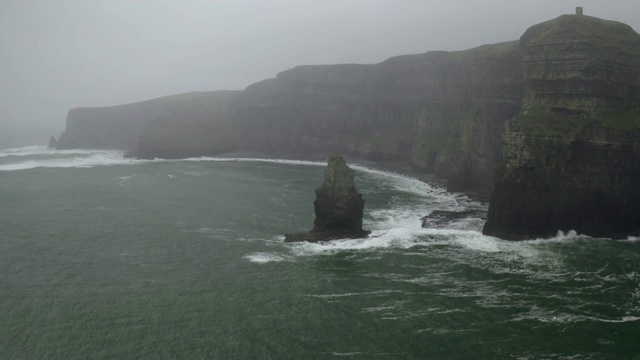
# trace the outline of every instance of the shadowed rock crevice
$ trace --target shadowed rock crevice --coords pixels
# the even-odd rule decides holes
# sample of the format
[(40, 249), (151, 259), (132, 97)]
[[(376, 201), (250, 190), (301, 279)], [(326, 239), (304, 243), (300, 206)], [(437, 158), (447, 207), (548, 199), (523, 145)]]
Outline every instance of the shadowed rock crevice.
[(310, 232), (291, 234), (285, 234), (285, 242), (291, 242), (306, 241), (315, 242), (349, 238), (365, 238), (370, 232), (362, 229), (362, 223), (364, 204), (362, 196), (355, 188), (355, 172), (349, 167), (341, 156), (333, 156), (329, 159), (323, 183), (316, 191), (316, 199), (314, 203), (315, 217), (314, 227)]

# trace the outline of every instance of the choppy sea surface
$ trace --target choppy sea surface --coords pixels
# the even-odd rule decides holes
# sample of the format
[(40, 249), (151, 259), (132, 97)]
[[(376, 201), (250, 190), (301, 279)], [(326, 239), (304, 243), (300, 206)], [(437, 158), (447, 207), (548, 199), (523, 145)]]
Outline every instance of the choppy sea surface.
[(429, 358), (581, 359), (640, 358), (640, 240), (631, 238), (623, 242), (592, 238), (569, 232), (552, 239), (509, 242), (481, 235), (482, 220), (468, 217), (450, 225), (449, 229), (423, 229), (419, 218), (435, 210), (483, 209), (486, 205), (400, 175), (355, 165), (357, 186), (366, 200), (364, 226), (373, 232), (368, 239), (337, 241), (325, 244), (284, 244), (283, 234), (312, 228), (314, 189), (321, 184), (325, 163), (232, 158), (197, 158), (182, 160), (132, 160), (115, 151), (81, 150), (58, 151), (35, 147), (0, 150), (0, 358), (273, 358), (404, 359)]

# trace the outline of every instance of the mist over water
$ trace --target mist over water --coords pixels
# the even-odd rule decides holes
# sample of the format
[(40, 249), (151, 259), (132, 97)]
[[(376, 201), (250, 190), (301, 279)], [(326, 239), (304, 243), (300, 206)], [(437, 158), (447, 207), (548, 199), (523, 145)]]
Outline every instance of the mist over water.
[(553, 239), (510, 242), (481, 235), (482, 219), (465, 218), (445, 229), (423, 229), (419, 218), (435, 210), (483, 209), (486, 205), (459, 194), (453, 194), (408, 177), (355, 165), (357, 186), (366, 200), (364, 227), (373, 231), (369, 238), (320, 244), (283, 242), (283, 234), (312, 228), (314, 191), (322, 180), (325, 163), (316, 162), (231, 158), (195, 158), (183, 160), (132, 160), (115, 151), (82, 150), (56, 151), (39, 147), (0, 150), (0, 290), (0, 358), (168, 357), (173, 358), (452, 358), (631, 358), (640, 354), (637, 332), (640, 321), (640, 243), (636, 238), (621, 242), (585, 237), (570, 231)]

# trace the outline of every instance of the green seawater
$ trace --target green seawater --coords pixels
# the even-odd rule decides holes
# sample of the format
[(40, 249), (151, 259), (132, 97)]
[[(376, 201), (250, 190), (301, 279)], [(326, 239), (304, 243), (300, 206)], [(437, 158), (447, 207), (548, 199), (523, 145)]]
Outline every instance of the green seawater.
[(553, 239), (510, 242), (481, 235), (481, 219), (464, 219), (445, 229), (421, 229), (419, 218), (434, 210), (458, 210), (487, 207), (459, 194), (451, 194), (410, 178), (356, 166), (356, 185), (366, 200), (364, 225), (373, 232), (368, 239), (338, 241), (326, 244), (284, 244), (283, 234), (312, 228), (314, 191), (322, 181), (324, 163), (205, 158), (171, 161), (143, 161), (123, 159), (120, 153), (105, 151), (57, 151), (31, 147), (0, 151), (0, 359), (172, 358), (258, 359), (411, 359), (432, 358), (571, 359), (640, 358), (640, 240), (612, 241), (566, 233)]

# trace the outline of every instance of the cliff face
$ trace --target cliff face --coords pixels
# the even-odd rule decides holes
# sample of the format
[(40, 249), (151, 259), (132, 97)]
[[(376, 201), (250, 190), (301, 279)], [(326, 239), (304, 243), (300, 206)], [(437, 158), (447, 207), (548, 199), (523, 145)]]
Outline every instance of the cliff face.
[(520, 45), (523, 55), (524, 94), (521, 114), (505, 123), (503, 157), (496, 171), (495, 189), (491, 197), (488, 219), (484, 229), (485, 234), (511, 239), (519, 239), (552, 236), (559, 230), (575, 230), (580, 233), (595, 236), (619, 237), (640, 232), (640, 122), (640, 36), (626, 25), (585, 16), (564, 16), (530, 28), (521, 38)]
[(392, 58), (380, 64), (356, 65), (301, 66), (279, 74), (276, 78), (256, 83), (238, 94), (217, 92), (186, 94), (115, 107), (76, 109), (69, 111), (66, 131), (61, 135), (57, 148), (115, 148), (131, 150), (142, 158), (165, 157), (171, 158), (211, 154), (232, 149), (254, 150), (284, 157), (323, 157), (336, 152), (373, 161), (391, 161), (436, 174), (440, 178), (448, 179), (450, 190), (474, 188), (489, 192), (493, 183), (493, 168), (501, 153), (497, 151), (504, 122), (518, 113), (522, 98), (521, 56), (517, 41), (483, 46), (462, 52), (436, 52)]
[(214, 155), (219, 153), (237, 148), (237, 140), (239, 135), (239, 130), (232, 118), (230, 104), (238, 92), (234, 91), (216, 91), (218, 92), (202, 93), (198, 97), (191, 96), (186, 99), (180, 99), (175, 105), (170, 115), (155, 118), (147, 125), (139, 139), (138, 148), (134, 151), (139, 158), (184, 158), (194, 156)]
[(493, 167), (500, 154), (496, 151), (503, 122), (519, 113), (521, 97), (520, 53), (516, 42), (485, 46), (462, 52), (437, 52), (396, 57), (375, 65), (300, 66), (280, 74), (275, 78), (252, 85), (240, 94), (233, 103), (234, 116), (242, 128), (240, 147), (283, 155), (316, 156), (337, 152), (370, 160), (399, 162), (449, 179), (450, 189), (477, 188), (490, 189), (493, 181)]
[[(166, 124), (171, 123), (175, 125), (185, 124), (192, 127), (196, 124), (210, 123), (215, 124), (220, 113), (220, 101), (228, 103), (236, 92), (222, 91), (198, 92), (165, 97), (124, 105), (94, 108), (79, 108), (70, 110), (67, 117), (66, 129), (60, 136), (56, 145), (56, 149), (87, 148), (122, 149), (137, 152), (140, 142), (141, 136), (153, 128), (154, 134), (147, 139), (150, 146), (155, 145), (155, 136), (161, 137), (162, 129), (167, 128)], [(180, 133), (173, 137), (175, 142), (189, 143), (188, 138), (180, 138)]]

